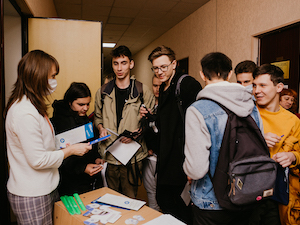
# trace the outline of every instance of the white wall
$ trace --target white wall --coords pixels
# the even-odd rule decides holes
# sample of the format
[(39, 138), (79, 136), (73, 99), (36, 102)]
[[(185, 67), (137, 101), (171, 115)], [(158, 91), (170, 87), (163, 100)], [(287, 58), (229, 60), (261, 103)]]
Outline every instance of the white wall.
[(6, 104), (12, 90), (13, 85), (16, 81), (17, 77), (17, 66), (22, 56), (21, 33), (21, 18), (13, 8), (8, 1), (4, 1), (4, 9), (5, 13), (4, 14), (4, 62), (5, 84), (5, 94)]

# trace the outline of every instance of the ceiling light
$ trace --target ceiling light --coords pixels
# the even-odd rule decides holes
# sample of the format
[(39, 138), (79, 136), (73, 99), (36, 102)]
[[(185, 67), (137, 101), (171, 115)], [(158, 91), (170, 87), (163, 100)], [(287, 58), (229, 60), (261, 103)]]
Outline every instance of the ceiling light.
[(114, 48), (116, 44), (117, 43), (103, 43), (102, 46), (108, 48)]

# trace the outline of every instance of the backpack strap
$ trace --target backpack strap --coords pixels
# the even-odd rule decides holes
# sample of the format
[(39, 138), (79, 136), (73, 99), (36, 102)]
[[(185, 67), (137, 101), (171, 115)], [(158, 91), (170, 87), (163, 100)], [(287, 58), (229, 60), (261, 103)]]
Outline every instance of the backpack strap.
[(182, 106), (182, 101), (180, 97), (180, 88), (182, 80), (186, 77), (190, 75), (187, 74), (183, 74), (178, 80), (176, 86), (175, 92), (175, 96), (177, 100), (178, 109), (179, 109), (183, 122), (184, 120), (184, 114)]
[(107, 83), (102, 85), (101, 88), (101, 100), (103, 106), (105, 96), (106, 94), (110, 94), (112, 91), (114, 84), (115, 80), (114, 82), (114, 79), (112, 80), (111, 81)]
[(135, 81), (135, 85), (139, 94), (139, 99), (140, 97), (141, 104), (144, 104), (143, 93), (143, 84), (140, 82), (136, 80)]

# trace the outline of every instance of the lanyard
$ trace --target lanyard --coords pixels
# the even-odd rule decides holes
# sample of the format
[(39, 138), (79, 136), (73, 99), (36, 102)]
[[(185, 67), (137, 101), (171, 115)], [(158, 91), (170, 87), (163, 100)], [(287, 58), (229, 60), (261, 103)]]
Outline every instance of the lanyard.
[(53, 128), (49, 119), (47, 115), (45, 115), (45, 119), (46, 118), (49, 125), (51, 129), (52, 133), (54, 133)]

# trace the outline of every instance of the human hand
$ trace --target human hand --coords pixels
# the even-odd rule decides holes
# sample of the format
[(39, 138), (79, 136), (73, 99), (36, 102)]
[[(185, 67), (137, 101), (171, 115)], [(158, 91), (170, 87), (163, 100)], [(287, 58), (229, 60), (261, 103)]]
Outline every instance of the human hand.
[(92, 149), (92, 145), (91, 145), (88, 143), (77, 143), (79, 144), (74, 144), (67, 147), (61, 150), (64, 152), (64, 159), (72, 155), (82, 156), (83, 155), (88, 152), (88, 151)]
[(89, 175), (92, 176), (100, 172), (103, 168), (103, 166), (98, 164), (87, 164), (87, 165), (84, 172)]
[(73, 155), (83, 156), (85, 154), (90, 150), (92, 149), (92, 145), (91, 145), (88, 143), (79, 143), (77, 144), (72, 145), (69, 147), (72, 147), (73, 151)]
[(148, 149), (148, 154), (149, 156), (153, 156), (153, 150), (149, 149), (151, 150)]
[(277, 135), (273, 133), (269, 132), (270, 133), (265, 133), (264, 136), (265, 140), (267, 144), (267, 146), (271, 148), (275, 146), (275, 144), (280, 142), (281, 139), (282, 138)]
[(99, 138), (107, 136), (108, 134), (106, 129), (104, 128), (103, 128), (99, 130), (99, 135), (100, 133), (99, 137), (101, 137)]
[(121, 137), (120, 140), (122, 143), (127, 144), (131, 142), (133, 140), (131, 138), (125, 137)]
[(273, 155), (272, 159), (277, 162), (283, 167), (287, 167), (289, 166), (296, 161), (296, 159), (295, 155), (291, 152), (280, 152)]
[(141, 106), (140, 109), (140, 118), (145, 117), (146, 117), (146, 114), (151, 113), (152, 115), (151, 109), (147, 109), (143, 106)]

